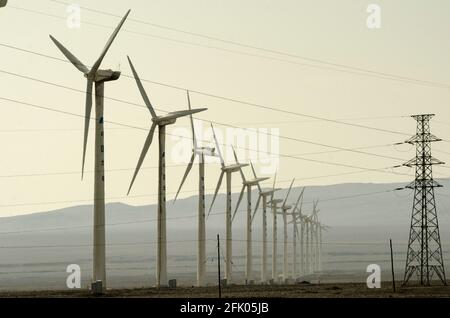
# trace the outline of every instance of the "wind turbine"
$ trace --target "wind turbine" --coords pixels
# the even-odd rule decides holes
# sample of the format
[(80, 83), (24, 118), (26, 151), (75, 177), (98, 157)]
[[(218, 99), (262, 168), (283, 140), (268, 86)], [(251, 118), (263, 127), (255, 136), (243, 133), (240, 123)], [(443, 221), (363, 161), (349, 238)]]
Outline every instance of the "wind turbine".
[[(252, 247), (252, 224), (255, 214), (254, 212), (252, 216), (252, 187), (256, 185), (261, 192), (261, 188), (259, 183), (269, 179), (268, 177), (260, 178), (256, 178), (250, 180), (246, 180), (245, 176), (241, 168), (240, 171), (243, 182), (243, 186), (241, 191), (239, 197), (233, 216), (232, 221), (233, 221), (243, 197), (245, 189), (247, 192), (247, 220), (246, 243), (246, 269), (245, 276), (246, 284), (250, 284), (252, 280), (253, 276), (253, 270)], [(239, 164), (239, 162), (235, 151), (233, 147), (234, 156), (237, 164)], [(251, 167), (255, 176), (255, 172), (252, 162)]]
[[(288, 223), (293, 223), (293, 258), (292, 277), (295, 279), (297, 276), (297, 236), (301, 236), (300, 237), (301, 245), (303, 244), (303, 239), (302, 234), (299, 235), (298, 230), (297, 222), (300, 217), (301, 219), (302, 201), (305, 188), (303, 188), (292, 211), (291, 216), (292, 214), (292, 221)], [(301, 256), (303, 259), (303, 246), (301, 249)], [(300, 203), (300, 208), (299, 206)], [(298, 213), (296, 212), (299, 211)]]
[[(274, 199), (272, 195), (272, 198), (270, 202), (271, 206), (272, 216), (273, 217), (272, 222), (273, 220), (272, 227), (272, 279), (274, 283), (277, 281), (277, 227), (277, 220), (278, 208), (278, 204), (283, 202), (283, 199)], [(275, 174), (273, 189), (275, 188), (276, 176)]]
[(312, 265), (311, 267), (313, 272), (317, 271), (318, 267), (318, 260), (319, 244), (318, 229), (319, 225), (318, 214), (319, 210), (317, 209), (318, 201), (319, 200), (315, 200), (313, 203), (313, 211), (310, 217), (311, 223), (311, 238), (312, 242), (311, 243), (312, 261)]
[(310, 256), (310, 231), (311, 219), (309, 216), (305, 216), (304, 218), (305, 228), (306, 237), (305, 248), (305, 274), (307, 274), (307, 275), (311, 273)]
[(287, 205), (287, 201), (294, 182), (295, 182), (295, 178), (294, 178), (291, 183), (288, 191), (284, 201), (281, 207), (282, 214), (283, 220), (283, 279), (285, 280), (287, 279), (288, 265), (288, 241), (287, 216), (288, 212), (292, 207), (293, 206)]
[(129, 9), (110, 37), (99, 57), (94, 64), (91, 69), (86, 66), (50, 34), (50, 38), (58, 48), (65, 56), (77, 69), (83, 73), (87, 80), (85, 114), (84, 135), (82, 161), (82, 178), (83, 180), (86, 151), (92, 107), (92, 90), (95, 83), (95, 109), (96, 115), (95, 138), (94, 200), (94, 219), (93, 242), (93, 282), (102, 281), (102, 290), (106, 290), (105, 242), (105, 188), (104, 163), (104, 83), (110, 81), (118, 80), (122, 72), (117, 71), (99, 69), (104, 58), (129, 14)]
[[(276, 177), (276, 173), (273, 184), (273, 188), (268, 190), (263, 190), (258, 186), (259, 194), (255, 208), (254, 215), (258, 209), (261, 200), (262, 198), (263, 203), (262, 208), (263, 206), (262, 225), (262, 251), (261, 258), (262, 256), (261, 263), (261, 281), (263, 284), (267, 282), (267, 206), (268, 202), (267, 198), (270, 197), (273, 201), (274, 193), (281, 189), (275, 189)], [(254, 178), (258, 178), (253, 168), (253, 172)]]
[(319, 271), (322, 271), (322, 243), (322, 230), (326, 231), (331, 227), (323, 225), (320, 222), (319, 224)]
[(213, 206), (218, 192), (222, 183), (223, 177), (226, 173), (226, 208), (225, 212), (226, 218), (226, 248), (225, 271), (225, 278), (229, 284), (232, 280), (232, 230), (231, 193), (231, 189), (232, 173), (240, 171), (242, 167), (248, 166), (248, 164), (240, 164), (226, 165), (222, 156), (218, 142), (212, 124), (211, 126), (221, 164), (221, 172), (215, 191), (208, 214), (209, 215)]
[(139, 171), (152, 142), (156, 126), (158, 126), (159, 148), (159, 165), (158, 188), (158, 205), (157, 228), (157, 248), (156, 271), (156, 287), (167, 286), (168, 281), (167, 278), (167, 251), (166, 228), (166, 185), (165, 164), (166, 160), (165, 151), (166, 126), (174, 124), (178, 118), (187, 116), (207, 110), (205, 108), (197, 109), (193, 109), (171, 112), (163, 116), (157, 116), (138, 75), (129, 57), (128, 60), (141, 95), (152, 116), (152, 125), (143, 147), (138, 163), (129, 187), (128, 194), (129, 194)]
[[(205, 156), (218, 157), (215, 152), (215, 148), (207, 147), (199, 147), (197, 143), (194, 126), (192, 115), (189, 115), (193, 140), (193, 146), (191, 158), (177, 192), (174, 201), (175, 202), (182, 187), (193, 166), (196, 157), (199, 157), (199, 191), (198, 214), (198, 243), (197, 266), (197, 287), (206, 286), (206, 239), (205, 216)], [(191, 106), (189, 92), (187, 93), (189, 109), (191, 110)]]

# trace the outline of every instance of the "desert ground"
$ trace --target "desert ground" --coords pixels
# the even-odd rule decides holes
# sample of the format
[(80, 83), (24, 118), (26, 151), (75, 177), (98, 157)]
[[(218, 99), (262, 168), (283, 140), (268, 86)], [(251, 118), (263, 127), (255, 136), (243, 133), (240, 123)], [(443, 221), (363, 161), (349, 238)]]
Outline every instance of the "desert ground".
[[(380, 289), (368, 289), (365, 284), (359, 283), (315, 284), (304, 282), (293, 285), (254, 285), (250, 286), (238, 285), (229, 286), (222, 288), (222, 297), (225, 298), (414, 298), (418, 297), (437, 298), (445, 298), (450, 297), (450, 286), (432, 286), (428, 287), (410, 286), (402, 287), (400, 282), (397, 283), (397, 288), (394, 294), (391, 283), (383, 283)], [(100, 297), (160, 298), (218, 298), (218, 290), (217, 286), (201, 288), (189, 287), (165, 288), (119, 289), (114, 289), (108, 290), (106, 294)], [(61, 291), (37, 291), (15, 292), (4, 292), (0, 293), (0, 297), (5, 298), (15, 298), (19, 297), (32, 298), (56, 298), (65, 297), (74, 298), (94, 297), (88, 290)]]

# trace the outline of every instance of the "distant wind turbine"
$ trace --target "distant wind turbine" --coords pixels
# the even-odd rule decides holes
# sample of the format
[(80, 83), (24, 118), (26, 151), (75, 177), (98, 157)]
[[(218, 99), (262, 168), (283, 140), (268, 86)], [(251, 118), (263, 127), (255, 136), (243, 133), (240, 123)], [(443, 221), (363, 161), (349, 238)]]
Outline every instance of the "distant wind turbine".
[[(194, 163), (195, 157), (199, 157), (199, 192), (198, 215), (198, 243), (197, 266), (197, 287), (206, 286), (206, 244), (205, 211), (205, 156), (217, 157), (215, 150), (215, 148), (207, 147), (199, 147), (197, 143), (192, 115), (189, 115), (193, 139), (193, 144), (192, 155), (175, 197), (174, 204), (182, 187)], [(188, 91), (187, 93), (189, 109), (191, 109), (191, 105)]]
[[(289, 196), (290, 188), (285, 199), (286, 200), (280, 199), (275, 199), (272, 197), (271, 201), (272, 215), (273, 219), (272, 230), (273, 239), (272, 240), (272, 278), (275, 283), (277, 280), (277, 271), (278, 273), (277, 267), (278, 255), (277, 251), (278, 231), (277, 219), (278, 211), (279, 209), (278, 204), (283, 203), (283, 207), (285, 205), (288, 194)], [(273, 188), (275, 189), (276, 175), (275, 175)], [(292, 184), (291, 182), (291, 186), (292, 188)]]
[[(256, 185), (261, 192), (261, 188), (259, 183), (269, 179), (268, 177), (260, 178), (256, 178), (250, 180), (246, 180), (245, 176), (241, 168), (240, 170), (243, 182), (243, 186), (233, 215), (232, 221), (233, 221), (243, 197), (244, 191), (247, 190), (247, 214), (246, 221), (247, 225), (246, 236), (246, 265), (245, 278), (246, 284), (250, 284), (253, 279), (253, 272), (252, 239), (252, 224), (255, 214), (254, 212), (252, 215), (252, 187)], [(237, 164), (239, 164), (239, 162), (235, 151), (233, 147), (234, 156)], [(252, 163), (250, 163), (254, 174), (255, 174), (254, 168)]]
[(85, 117), (83, 149), (82, 162), (82, 178), (83, 180), (87, 142), (91, 117), (92, 103), (92, 94), (94, 83), (95, 83), (96, 124), (95, 129), (95, 152), (94, 187), (94, 216), (93, 245), (93, 282), (102, 281), (102, 289), (106, 290), (105, 242), (105, 188), (104, 165), (104, 83), (110, 81), (118, 80), (122, 72), (117, 71), (100, 69), (101, 64), (109, 49), (129, 14), (129, 9), (110, 37), (100, 56), (94, 64), (91, 69), (86, 66), (58, 41), (54, 37), (50, 35), (51, 39), (54, 43), (65, 56), (77, 69), (83, 73), (87, 80), (86, 96)]
[[(282, 189), (275, 189), (276, 173), (273, 184), (273, 188), (268, 190), (263, 190), (258, 186), (259, 194), (255, 208), (254, 215), (257, 211), (261, 200), (263, 201), (262, 210), (263, 214), (262, 215), (262, 242), (261, 265), (261, 281), (263, 284), (267, 282), (267, 211), (268, 197), (270, 197), (270, 200), (273, 200), (274, 194), (277, 191)], [(256, 172), (252, 168), (254, 177), (257, 178)]]
[(186, 110), (171, 112), (163, 116), (157, 116), (138, 75), (129, 57), (128, 60), (141, 95), (152, 116), (152, 125), (143, 147), (138, 163), (129, 187), (128, 194), (129, 194), (139, 171), (152, 142), (154, 133), (157, 125), (159, 129), (159, 161), (158, 192), (158, 205), (157, 228), (157, 248), (156, 271), (156, 287), (167, 286), (168, 282), (167, 275), (167, 247), (166, 224), (166, 187), (165, 164), (166, 160), (165, 153), (165, 148), (166, 126), (175, 123), (178, 118), (187, 116), (207, 110), (205, 108), (190, 110)]
[(217, 149), (221, 163), (221, 172), (215, 191), (208, 214), (209, 215), (213, 206), (218, 192), (222, 183), (223, 177), (226, 174), (226, 209), (225, 213), (226, 217), (226, 243), (225, 278), (229, 284), (232, 280), (232, 215), (231, 208), (232, 210), (231, 193), (231, 185), (232, 173), (238, 172), (243, 167), (248, 166), (248, 164), (240, 164), (226, 165), (222, 156), (218, 142), (212, 124), (211, 125)]
[(300, 237), (301, 251), (301, 258), (303, 258), (303, 240), (302, 233), (299, 233), (298, 228), (298, 220), (301, 219), (302, 204), (304, 192), (305, 188), (303, 188), (291, 213), (292, 217), (292, 221), (288, 223), (293, 223), (293, 238), (292, 236), (293, 244), (293, 255), (292, 272), (292, 276), (294, 279), (297, 278), (298, 271), (297, 266), (297, 243), (298, 237)]
[(283, 279), (286, 280), (288, 275), (288, 229), (287, 227), (288, 223), (287, 219), (288, 211), (293, 207), (289, 205), (288, 206), (287, 201), (293, 185), (295, 181), (295, 179), (293, 179), (291, 183), (284, 201), (281, 207), (281, 213), (283, 220)]

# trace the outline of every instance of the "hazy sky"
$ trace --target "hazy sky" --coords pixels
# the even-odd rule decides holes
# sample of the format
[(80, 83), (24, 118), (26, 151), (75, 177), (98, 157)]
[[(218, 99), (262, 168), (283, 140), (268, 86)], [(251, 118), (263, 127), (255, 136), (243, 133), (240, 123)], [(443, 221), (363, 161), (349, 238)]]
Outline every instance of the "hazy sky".
[[(406, 116), (416, 113), (437, 113), (436, 122), (432, 124), (433, 133), (450, 140), (449, 123), (450, 90), (330, 70), (310, 61), (254, 50), (139, 23), (133, 19), (320, 60), (441, 83), (450, 83), (449, 2), (445, 0), (422, 1), (292, 0), (164, 0), (96, 1), (78, 0), (79, 5), (121, 16), (131, 7), (131, 13), (101, 67), (119, 69), (126, 74), (131, 74), (126, 58), (129, 54), (142, 78), (153, 81), (306, 114), (413, 134), (415, 130), (415, 122)], [(80, 204), (90, 204), (93, 196), (93, 173), (87, 173), (85, 180), (80, 182), (83, 118), (33, 108), (1, 99), (13, 99), (83, 115), (84, 94), (5, 74), (12, 72), (81, 90), (85, 90), (85, 79), (71, 64), (5, 48), (10, 45), (56, 57), (64, 58), (47, 36), (52, 34), (87, 65), (93, 65), (119, 18), (81, 10), (81, 29), (67, 28), (67, 6), (47, 0), (10, 0), (7, 7), (0, 9), (0, 142), (2, 151), (0, 158), (0, 216), (21, 214)], [(405, 140), (407, 136), (348, 126), (266, 110), (192, 93), (192, 106), (210, 108), (198, 118), (249, 128), (279, 129), (281, 135), (339, 147), (351, 148), (391, 144)], [(108, 202), (119, 201), (135, 205), (155, 202), (157, 189), (157, 169), (144, 169), (138, 177), (130, 197), (124, 198), (146, 135), (145, 131), (120, 127), (108, 124), (106, 128), (106, 169), (113, 170), (106, 173)], [(279, 186), (288, 186), (287, 180), (294, 176), (300, 179), (350, 172), (355, 169), (305, 161), (291, 158), (279, 158)], [(150, 114), (146, 109), (115, 101), (105, 100), (105, 120), (141, 127), (150, 127)], [(380, 168), (398, 165), (402, 161), (346, 152), (302, 155), (311, 159), (369, 168)], [(375, 172), (366, 172), (349, 175), (300, 180), (295, 185), (329, 184), (349, 182), (409, 182), (411, 177)], [(186, 109), (186, 92), (146, 82), (145, 86), (155, 107), (168, 111)], [(106, 84), (105, 96), (143, 105), (133, 79), (122, 77), (119, 81)], [(279, 151), (286, 156), (333, 150), (328, 148), (280, 138)], [(386, 156), (409, 160), (415, 150), (407, 146), (395, 147), (389, 146), (363, 150)], [(185, 167), (168, 167), (168, 199), (174, 197)], [(368, 29), (366, 8), (371, 2), (381, 6), (381, 29)], [(185, 196), (196, 194), (198, 170), (195, 166), (183, 190), (195, 190), (181, 194)], [(207, 165), (207, 189), (214, 188), (218, 178), (219, 166)], [(168, 129), (168, 133), (189, 135), (187, 119)], [(143, 167), (157, 167), (157, 143), (154, 143)], [(168, 136), (168, 165), (177, 164), (171, 151), (181, 140)], [(87, 171), (93, 168), (93, 135), (91, 130), (87, 155)], [(436, 151), (435, 156), (450, 163), (450, 155)], [(440, 143), (435, 149), (449, 152), (449, 143)], [(16, 8), (26, 8), (62, 18), (24, 11)], [(160, 37), (196, 43), (202, 46), (165, 40)], [(448, 169), (440, 168), (435, 175), (450, 175)], [(241, 182), (237, 174), (233, 183), (237, 192)], [(225, 127), (216, 124), (218, 134), (226, 134)], [(412, 174), (411, 170), (402, 167), (398, 172)], [(265, 171), (255, 158), (260, 174)], [(251, 55), (238, 54), (228, 50), (245, 52)], [(289, 60), (300, 64), (288, 63), (276, 59)], [(206, 131), (203, 138), (211, 139)], [(241, 157), (249, 155), (240, 150)]]

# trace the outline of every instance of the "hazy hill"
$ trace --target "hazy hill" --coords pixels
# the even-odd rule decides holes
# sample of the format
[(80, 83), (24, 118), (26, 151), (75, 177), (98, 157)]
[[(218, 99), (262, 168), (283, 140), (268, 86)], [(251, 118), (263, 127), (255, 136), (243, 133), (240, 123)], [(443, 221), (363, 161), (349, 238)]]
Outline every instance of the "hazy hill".
[[(405, 184), (341, 184), (306, 188), (303, 208), (305, 213), (310, 213), (313, 199), (319, 198), (320, 218), (323, 223), (331, 227), (324, 235), (324, 267), (326, 271), (346, 270), (348, 275), (365, 275), (365, 266), (371, 262), (387, 263), (387, 240), (392, 237), (395, 243), (398, 269), (402, 269), (409, 229), (413, 194), (409, 191), (386, 192)], [(83, 205), (52, 211), (22, 216), (0, 218), (0, 289), (23, 288), (50, 288), (56, 286), (64, 288), (66, 274), (65, 269), (68, 264), (75, 263), (80, 265), (84, 271), (83, 281), (87, 284), (91, 272), (92, 234), (92, 205)], [(156, 206), (131, 206), (120, 203), (109, 203), (107, 207), (107, 240), (108, 274), (112, 286), (137, 286), (153, 284), (154, 276), (154, 265), (156, 233)], [(177, 201), (175, 205), (168, 201), (168, 213), (169, 271), (183, 283), (190, 284), (195, 280), (196, 252), (197, 196)], [(224, 210), (225, 196), (221, 194), (217, 198), (215, 207), (207, 222), (207, 239), (208, 266), (214, 271), (216, 251), (215, 235), (219, 232), (224, 239)], [(233, 261), (237, 277), (243, 276), (244, 254), (245, 212), (239, 212), (233, 225)], [(437, 200), (442, 240), (444, 251), (448, 256), (450, 197), (437, 195)], [(259, 257), (261, 233), (261, 212), (254, 221), (254, 254)], [(438, 189), (437, 193), (449, 193), (450, 180), (440, 180), (446, 187)], [(294, 188), (288, 201), (293, 204), (300, 192), (300, 188)], [(282, 237), (282, 230), (280, 217), (278, 234), (280, 244)], [(271, 240), (271, 215), (269, 214), (269, 236)], [(211, 196), (207, 195), (205, 206), (209, 207)], [(276, 197), (284, 197), (286, 190), (281, 190)], [(237, 201), (237, 194), (233, 194), (233, 203)], [(256, 202), (257, 194), (255, 190), (252, 197)], [(246, 208), (243, 201), (240, 210)], [(289, 236), (293, 231), (289, 225)], [(258, 271), (258, 260), (254, 264)]]

